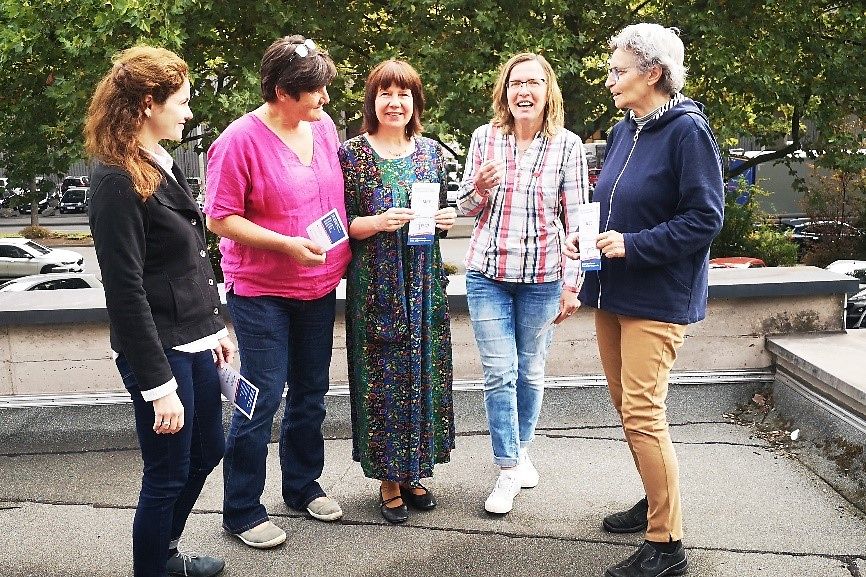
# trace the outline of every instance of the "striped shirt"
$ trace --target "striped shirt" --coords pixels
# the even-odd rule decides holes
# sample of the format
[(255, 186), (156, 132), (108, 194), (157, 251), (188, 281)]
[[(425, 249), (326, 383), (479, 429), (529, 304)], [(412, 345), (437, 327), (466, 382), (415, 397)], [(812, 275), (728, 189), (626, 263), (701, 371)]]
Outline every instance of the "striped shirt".
[[(580, 137), (563, 128), (552, 138), (538, 133), (524, 153), (519, 155), (514, 134), (504, 134), (498, 127), (488, 124), (476, 129), (472, 137), (457, 205), (459, 213), (476, 217), (476, 222), (465, 261), (466, 268), (480, 273), (493, 280), (524, 283), (541, 283), (563, 279), (565, 288), (576, 292), (582, 282), (579, 261), (563, 257), (562, 244), (566, 235), (577, 231), (579, 205), (588, 202), (588, 170), (583, 146)], [(486, 159), (505, 160), (504, 180), (485, 198), (475, 192), (474, 175)]]

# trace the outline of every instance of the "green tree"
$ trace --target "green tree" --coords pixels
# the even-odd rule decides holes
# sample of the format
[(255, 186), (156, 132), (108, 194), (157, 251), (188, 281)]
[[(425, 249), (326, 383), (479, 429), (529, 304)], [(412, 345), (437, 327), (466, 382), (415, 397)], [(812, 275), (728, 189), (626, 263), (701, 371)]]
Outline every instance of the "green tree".
[[(178, 0), (162, 4), (135, 0), (0, 0), (0, 163), (18, 180), (62, 171), (67, 160), (81, 155), (81, 124), (91, 90), (114, 52), (140, 42), (164, 45), (183, 54), (193, 70), (193, 122), (187, 123), (187, 137), (204, 149), (229, 122), (259, 103), (258, 68), (263, 49), (278, 36), (297, 32), (313, 38), (332, 53), (341, 74), (330, 88), (332, 115), (339, 121), (358, 121), (363, 80), (375, 62), (395, 55), (411, 61), (422, 75), (428, 95), (427, 135), (465, 148), (471, 131), (490, 117), (490, 94), (498, 66), (512, 53), (524, 50), (542, 51), (557, 70), (566, 103), (567, 126), (585, 138), (609, 128), (621, 115), (613, 106), (605, 84), (608, 38), (628, 23), (651, 21), (681, 28), (690, 76), (684, 93), (704, 103), (723, 148), (732, 145), (738, 136), (750, 136), (772, 149), (787, 137), (794, 142), (753, 162), (766, 162), (798, 148), (834, 153), (846, 147), (837, 137), (849, 114), (862, 121), (866, 112), (866, 69), (859, 65), (866, 42), (866, 21), (861, 0), (643, 0), (600, 0), (590, 4), (556, 0), (471, 0), (313, 0), (303, 3), (250, 3), (237, 0)], [(11, 162), (27, 153), (43, 162), (15, 177)], [(812, 126), (817, 137), (807, 141), (805, 125)], [(13, 134), (34, 134), (33, 139), (10, 139)], [(853, 140), (862, 148), (862, 134), (852, 133)], [(731, 174), (749, 168), (747, 162)]]

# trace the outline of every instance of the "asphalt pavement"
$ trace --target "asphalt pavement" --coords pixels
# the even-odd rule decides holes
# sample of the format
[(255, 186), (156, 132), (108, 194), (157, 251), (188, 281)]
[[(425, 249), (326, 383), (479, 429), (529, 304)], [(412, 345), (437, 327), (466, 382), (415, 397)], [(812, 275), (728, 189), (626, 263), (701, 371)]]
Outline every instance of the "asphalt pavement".
[[(270, 445), (267, 485), (263, 499), (274, 521), (288, 532), (288, 542), (274, 550), (252, 550), (221, 530), (222, 491), (221, 468), (210, 477), (183, 536), (182, 549), (221, 555), (227, 560), (226, 577), (289, 576), (414, 576), (497, 577), (513, 575), (590, 577), (603, 575), (606, 568), (632, 552), (643, 536), (606, 534), (599, 525), (604, 514), (631, 506), (643, 493), (604, 387), (549, 388), (531, 455), (542, 479), (537, 488), (521, 491), (510, 514), (491, 517), (482, 508), (497, 473), (491, 459), (481, 392), (455, 392), (457, 444), (450, 463), (438, 466), (428, 486), (438, 496), (439, 507), (428, 513), (413, 513), (405, 526), (389, 526), (378, 513), (375, 481), (366, 479), (352, 459), (347, 397), (328, 397), (326, 464), (321, 482), (326, 491), (340, 501), (346, 513), (340, 523), (321, 523), (290, 510), (280, 501), (278, 446)], [(753, 430), (722, 415), (752, 392), (746, 388), (699, 385), (673, 388), (669, 405), (672, 433), (681, 466), (686, 545), (693, 577), (860, 577), (866, 574), (866, 517), (787, 451), (782, 452), (756, 437)], [(0, 576), (114, 577), (131, 574), (131, 526), (142, 467), (130, 426), (106, 431), (101, 443), (83, 443), (83, 437), (68, 437), (53, 446), (32, 438), (24, 447), (4, 446), (0, 454)], [(107, 423), (96, 411), (91, 419), (97, 427)]]

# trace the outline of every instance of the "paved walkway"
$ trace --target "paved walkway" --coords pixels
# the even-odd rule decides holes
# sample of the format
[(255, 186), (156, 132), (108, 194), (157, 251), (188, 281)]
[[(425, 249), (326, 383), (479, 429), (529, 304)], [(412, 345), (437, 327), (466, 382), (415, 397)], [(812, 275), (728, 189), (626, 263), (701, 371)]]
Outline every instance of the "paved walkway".
[[(184, 548), (223, 555), (227, 561), (226, 577), (289, 576), (526, 576), (602, 576), (606, 567), (630, 553), (643, 537), (608, 535), (599, 528), (603, 514), (630, 506), (643, 492), (603, 387), (549, 389), (532, 456), (542, 478), (538, 487), (520, 493), (510, 514), (497, 518), (486, 515), (482, 504), (494, 480), (480, 392), (456, 393), (456, 409), (459, 435), (451, 463), (439, 467), (429, 485), (441, 502), (433, 512), (413, 514), (406, 526), (388, 526), (379, 515), (375, 499), (377, 482), (363, 478), (358, 465), (352, 462), (346, 397), (329, 397), (327, 461), (321, 484), (344, 505), (343, 522), (326, 524), (289, 512), (279, 497), (277, 446), (271, 446), (265, 503), (274, 521), (290, 533), (285, 545), (270, 551), (251, 550), (221, 530), (221, 469), (211, 477), (184, 534)], [(866, 517), (796, 460), (777, 453), (746, 428), (722, 417), (749, 391), (703, 385), (675, 387), (669, 400), (672, 429), (681, 466), (686, 538), (692, 577), (802, 576), (807, 577), (858, 577), (866, 575)], [(131, 574), (130, 528), (138, 491), (140, 460), (129, 431), (118, 431), (107, 449), (82, 451), (71, 438), (60, 446), (3, 447), (0, 451), (0, 576), (105, 577)]]

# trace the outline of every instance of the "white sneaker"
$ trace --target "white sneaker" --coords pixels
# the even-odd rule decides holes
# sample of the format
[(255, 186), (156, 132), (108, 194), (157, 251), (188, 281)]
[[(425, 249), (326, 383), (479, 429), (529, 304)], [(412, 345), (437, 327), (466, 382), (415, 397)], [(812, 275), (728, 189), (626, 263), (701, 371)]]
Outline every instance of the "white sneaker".
[(538, 472), (531, 461), (529, 457), (527, 449), (520, 449), (519, 456), (519, 463), (515, 470), (520, 482), (521, 488), (533, 488), (538, 485), (539, 480), (539, 476)]
[(501, 514), (507, 513), (512, 509), (514, 497), (518, 495), (521, 489), (520, 481), (516, 473), (512, 470), (503, 470), (498, 477), (493, 490), (485, 502), (485, 510), (490, 513)]
[(319, 520), (328, 522), (337, 520), (343, 516), (343, 512), (338, 502), (333, 498), (326, 496), (319, 496), (308, 504), (307, 509), (308, 514), (312, 517)]
[(234, 535), (250, 547), (260, 549), (266, 549), (274, 547), (283, 543), (286, 539), (286, 533), (272, 522), (268, 520), (248, 530)]

